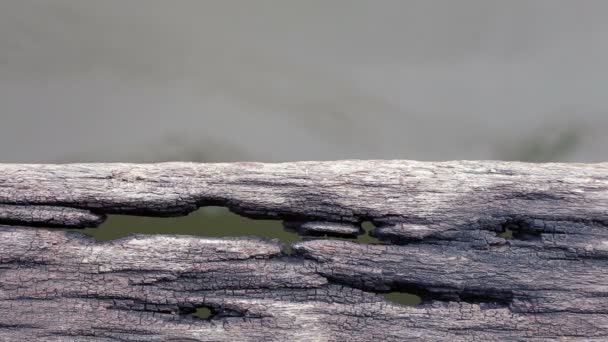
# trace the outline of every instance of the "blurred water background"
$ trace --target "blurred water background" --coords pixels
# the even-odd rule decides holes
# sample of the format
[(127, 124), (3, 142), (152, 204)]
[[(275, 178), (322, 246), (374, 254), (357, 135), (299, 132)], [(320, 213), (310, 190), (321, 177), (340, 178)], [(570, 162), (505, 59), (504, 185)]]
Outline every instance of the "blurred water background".
[[(254, 0), (1, 0), (0, 5), (0, 162), (81, 162), (120, 161), (143, 162), (183, 160), (203, 162), (248, 160), (258, 161), (322, 160), (351, 158), (441, 160), (466, 159), (493, 159), (535, 161), (599, 162), (608, 160), (608, 1), (598, 0), (416, 0)], [(259, 235), (291, 242), (298, 237), (281, 229), (279, 222), (256, 221), (255, 225), (220, 208), (207, 208), (180, 219), (111, 217), (102, 228), (84, 231), (102, 241), (134, 233), (174, 233), (213, 236)]]
[(397, 158), (427, 160), (466, 159), (498, 159), (542, 161), (601, 161), (607, 159), (608, 135), (608, 1), (512, 0), (417, 0), (254, 0), (4, 0), (0, 4), (0, 160), (4, 162), (149, 161), (180, 160), (213, 161), (253, 160), (272, 161), (360, 158)]

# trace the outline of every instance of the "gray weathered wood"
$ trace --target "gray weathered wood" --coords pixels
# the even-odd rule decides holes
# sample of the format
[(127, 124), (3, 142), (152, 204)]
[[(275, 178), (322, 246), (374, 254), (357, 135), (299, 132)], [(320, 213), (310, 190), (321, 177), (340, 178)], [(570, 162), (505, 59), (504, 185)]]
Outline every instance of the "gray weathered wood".
[[(187, 163), (131, 164), (0, 165), (0, 224), (0, 280), (0, 339), (10, 341), (39, 339), (53, 341), (92, 340), (158, 341), (175, 340), (227, 341), (242, 340), (440, 340), (608, 340), (608, 164), (539, 164), (492, 162), (341, 161), (335, 162), (200, 164)], [(330, 239), (310, 239), (294, 244), (292, 255), (279, 242), (248, 238), (218, 239), (182, 236), (137, 236), (99, 244), (81, 234), (37, 227), (82, 227), (99, 225), (108, 213), (162, 216), (183, 215), (205, 205), (222, 205), (248, 217), (284, 219), (286, 227), (302, 234), (352, 236), (362, 233), (360, 223), (370, 220), (377, 226), (372, 233), (385, 242), (377, 245)], [(423, 297), (423, 304), (412, 307), (387, 302), (379, 293), (391, 291), (415, 291)], [(215, 314), (208, 320), (196, 319), (189, 314), (197, 306), (210, 307)], [(514, 231), (512, 240), (499, 236), (506, 227)]]

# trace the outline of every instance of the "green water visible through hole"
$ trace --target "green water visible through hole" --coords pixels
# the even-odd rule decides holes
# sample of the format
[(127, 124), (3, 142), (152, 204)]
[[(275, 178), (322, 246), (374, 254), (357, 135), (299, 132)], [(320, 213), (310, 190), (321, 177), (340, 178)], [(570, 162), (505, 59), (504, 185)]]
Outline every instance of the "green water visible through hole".
[(381, 243), (381, 241), (376, 238), (371, 236), (370, 233), (375, 227), (370, 221), (366, 221), (362, 223), (361, 227), (364, 229), (365, 233), (357, 237), (357, 242), (362, 243), (372, 244), (375, 243)]
[[(94, 238), (98, 241), (105, 241), (118, 239), (133, 234), (165, 234), (188, 235), (211, 237), (249, 237), (254, 236), (272, 239), (277, 239), (283, 243), (289, 252), (291, 244), (302, 239), (298, 234), (284, 229), (281, 220), (250, 219), (231, 212), (226, 207), (201, 207), (187, 216), (177, 217), (151, 217), (120, 215), (109, 215), (106, 221), (97, 228), (75, 229), (68, 229), (74, 231), (81, 232)], [(375, 227), (370, 221), (361, 223), (365, 233), (355, 238), (332, 238), (347, 240), (362, 243), (382, 243), (378, 239), (371, 236), (370, 231)]]
[(249, 219), (230, 212), (226, 207), (204, 207), (186, 216), (166, 218), (117, 215), (109, 215), (106, 221), (100, 226), (96, 228), (74, 229), (92, 237), (99, 241), (113, 240), (133, 234), (167, 234), (190, 235), (213, 237), (237, 237), (258, 236), (273, 239), (278, 239), (286, 245), (290, 244), (300, 239), (299, 235), (284, 230), (280, 220), (259, 220)]
[(510, 240), (514, 238), (514, 234), (513, 236), (514, 231), (509, 228), (505, 228), (504, 232), (503, 232), (499, 234), (498, 233), (498, 237), (504, 238), (505, 239)]
[(392, 292), (383, 294), (383, 296), (386, 300), (403, 305), (414, 306), (419, 304), (423, 301), (420, 296), (411, 293), (399, 292)]
[[(211, 237), (240, 237), (255, 236), (280, 240), (286, 247), (287, 253), (291, 250), (290, 245), (302, 239), (298, 234), (284, 230), (281, 220), (263, 220), (246, 218), (231, 212), (226, 207), (204, 207), (186, 216), (165, 218), (118, 215), (109, 215), (106, 221), (98, 228), (72, 229), (68, 230), (81, 232), (94, 238), (98, 241), (105, 241), (118, 239), (133, 234), (165, 234), (188, 235)], [(402, 292), (393, 292), (381, 294), (389, 301), (403, 305), (416, 305), (421, 302), (421, 298), (414, 294)], [(381, 241), (369, 235), (374, 226), (370, 221), (361, 223), (365, 233), (354, 239), (336, 238), (342, 240), (348, 240), (359, 243), (381, 243)], [(208, 319), (212, 314), (211, 310), (205, 307), (198, 307), (192, 316), (202, 319)]]
[(200, 319), (208, 319), (211, 317), (212, 313), (210, 309), (205, 307), (200, 307), (196, 309), (196, 311), (191, 315)]

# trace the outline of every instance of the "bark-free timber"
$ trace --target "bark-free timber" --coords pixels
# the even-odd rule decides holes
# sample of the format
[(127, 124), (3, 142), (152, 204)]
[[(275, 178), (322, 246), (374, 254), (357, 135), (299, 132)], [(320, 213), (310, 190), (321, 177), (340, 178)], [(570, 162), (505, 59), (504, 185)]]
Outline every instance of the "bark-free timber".
[[(333, 162), (198, 164), (189, 163), (131, 164), (0, 165), (0, 233), (0, 340), (215, 341), (435, 340), (607, 340), (608, 331), (608, 164), (537, 164), (494, 162), (341, 161)], [(328, 238), (311, 238), (294, 244), (292, 255), (276, 241), (249, 238), (219, 239), (169, 235), (135, 236), (101, 244), (79, 234), (51, 228), (98, 226), (109, 213), (161, 216), (183, 215), (205, 205), (223, 205), (240, 214), (256, 218), (279, 218), (285, 220), (285, 227), (306, 235), (350, 236), (362, 233), (361, 222), (370, 220), (378, 227), (372, 232), (383, 244), (367, 244)], [(423, 296), (423, 304), (411, 307), (388, 302), (378, 293), (392, 291), (413, 291)], [(191, 316), (195, 307), (209, 307), (214, 315), (205, 321)], [(508, 228), (514, 239), (504, 239), (500, 233)]]

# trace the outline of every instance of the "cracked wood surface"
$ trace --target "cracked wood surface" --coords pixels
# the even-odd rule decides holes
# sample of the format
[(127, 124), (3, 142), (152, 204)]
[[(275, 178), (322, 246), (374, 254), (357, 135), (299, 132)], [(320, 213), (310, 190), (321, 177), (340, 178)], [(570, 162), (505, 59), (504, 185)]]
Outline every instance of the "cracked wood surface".
[[(0, 165), (0, 238), (0, 340), (94, 341), (244, 341), (439, 340), (608, 340), (608, 164), (537, 164), (498, 162), (339, 161), (333, 162), (192, 164), (188, 163), (132, 164)], [(377, 227), (371, 232), (384, 243), (370, 244), (327, 238), (310, 238), (294, 244), (291, 255), (278, 241), (248, 238), (222, 239), (165, 235), (139, 235), (101, 244), (80, 234), (51, 228), (98, 226), (109, 213), (164, 216), (183, 215), (205, 205), (223, 205), (247, 217), (284, 219), (285, 227), (305, 235), (351, 236), (363, 233), (361, 222), (370, 220)], [(419, 306), (405, 306), (387, 301), (380, 293), (392, 291), (417, 292), (424, 300)], [(195, 307), (209, 307), (214, 315), (207, 320), (191, 316)], [(507, 228), (513, 232), (513, 239), (505, 239), (499, 234)]]

